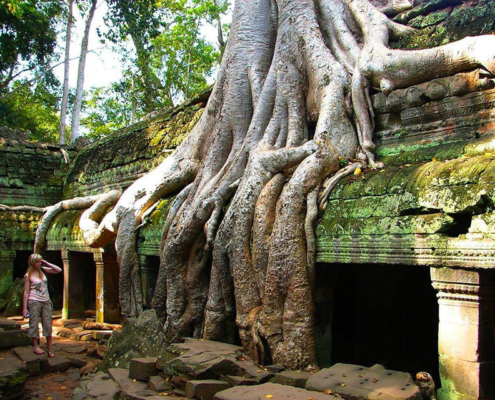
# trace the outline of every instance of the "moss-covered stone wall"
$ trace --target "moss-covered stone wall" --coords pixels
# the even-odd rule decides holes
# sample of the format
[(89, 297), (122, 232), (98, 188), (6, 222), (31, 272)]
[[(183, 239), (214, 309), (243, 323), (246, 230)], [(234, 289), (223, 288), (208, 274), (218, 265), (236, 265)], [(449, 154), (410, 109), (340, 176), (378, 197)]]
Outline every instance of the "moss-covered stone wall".
[[(58, 202), (62, 197), (63, 181), (68, 169), (59, 146), (22, 140), (0, 137), (0, 204), (11, 206), (22, 205), (44, 207)], [(75, 155), (74, 151), (70, 150), (69, 155)]]
[(370, 171), (343, 180), (332, 192), (328, 206), (317, 228), (318, 258), (324, 262), (337, 262), (411, 264), (457, 266), (471, 266), (491, 268), (495, 260), (495, 216), (493, 209), (495, 194), (495, 139), (486, 139), (465, 143), (454, 143), (422, 149), (415, 149), (384, 158), (389, 164), (384, 170)]
[(165, 110), (152, 117), (117, 132), (84, 148), (73, 162), (65, 180), (64, 193), (64, 198), (71, 198), (85, 195), (101, 193), (108, 190), (127, 187), (144, 174), (161, 163), (183, 140), (199, 119), (210, 92), (206, 92), (190, 102), (173, 110)]
[(472, 36), (484, 34), (493, 34), (495, 30), (495, 2), (488, 0), (416, 0), (416, 7), (397, 16), (396, 21), (410, 26), (418, 30), (416, 34), (403, 38), (394, 45), (398, 48), (415, 49), (431, 48), (461, 39), (467, 36)]

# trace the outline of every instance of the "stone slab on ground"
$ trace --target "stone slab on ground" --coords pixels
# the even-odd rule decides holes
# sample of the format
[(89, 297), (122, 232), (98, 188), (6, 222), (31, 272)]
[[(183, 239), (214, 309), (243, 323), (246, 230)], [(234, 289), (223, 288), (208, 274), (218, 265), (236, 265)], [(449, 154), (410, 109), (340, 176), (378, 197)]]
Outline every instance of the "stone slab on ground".
[(247, 378), (236, 376), (232, 376), (228, 375), (225, 377), (230, 384), (232, 385), (230, 386), (247, 385), (259, 385), (260, 383), (259, 381), (251, 378)]
[(71, 329), (60, 327), (55, 327), (54, 330), (55, 335), (62, 338), (69, 338), (72, 333), (73, 333)]
[[(337, 397), (330, 395), (294, 387), (271, 383), (266, 383), (261, 385), (251, 386), (237, 386), (220, 392), (215, 395), (213, 399), (216, 400), (257, 400), (271, 398), (274, 400), (305, 400), (310, 398), (314, 400), (328, 400), (337, 399)], [(266, 397), (270, 395), (274, 397)]]
[(84, 331), (77, 332), (73, 332), (69, 335), (69, 339), (74, 340), (82, 341), (86, 341), (91, 340), (91, 331), (83, 330)]
[(43, 359), (41, 363), (41, 367), (42, 371), (46, 373), (61, 372), (65, 371), (71, 367), (72, 365), (71, 361), (66, 357), (62, 355), (55, 353), (55, 357), (51, 358), (48, 357)]
[(78, 356), (80, 357), (73, 355), (69, 355), (71, 356), (67, 356), (67, 358), (71, 363), (74, 366), (78, 368), (82, 368), (86, 366), (87, 365), (87, 361), (85, 358)]
[(329, 368), (323, 369), (310, 377), (307, 382), (306, 389), (322, 392), (328, 390), (338, 394), (347, 399), (378, 399), (382, 400), (417, 399), (421, 399), (421, 395), (419, 390), (409, 373), (387, 370), (382, 366), (378, 364), (370, 368), (357, 365), (339, 363)]
[(172, 399), (174, 397), (165, 396), (161, 396), (154, 392), (149, 389), (147, 383), (135, 380), (129, 378), (127, 369), (115, 368), (108, 369), (108, 373), (111, 377), (117, 384), (120, 388), (125, 399), (130, 400), (163, 400), (168, 398)]
[(86, 347), (89, 345), (85, 343), (81, 343), (80, 341), (76, 341), (64, 338), (57, 338), (57, 339), (54, 343), (54, 347), (57, 348), (64, 350), (68, 348), (85, 346)]
[(157, 370), (156, 365), (157, 357), (149, 357), (145, 358), (135, 358), (131, 360), (129, 370), (129, 377), (132, 379), (136, 379), (142, 381), (148, 381), (150, 377), (157, 374)]
[(67, 379), (71, 381), (72, 382), (77, 382), (79, 379), (80, 381), (81, 376), (80, 372), (77, 370), (73, 370), (67, 375)]
[(46, 352), (39, 354), (34, 354), (32, 346), (21, 346), (13, 349), (13, 353), (23, 362), (24, 362), (30, 376), (35, 376), (41, 374), (41, 361), (48, 356), (47, 355)]
[(8, 331), (0, 331), (0, 349), (6, 349), (14, 347), (21, 346), (29, 345), (31, 342), (30, 338), (27, 337), (28, 332), (23, 330), (12, 330)]
[(87, 352), (87, 347), (83, 345), (78, 345), (80, 346), (75, 346), (63, 347), (62, 350), (63, 351), (70, 354), (82, 354)]
[(96, 374), (96, 375), (93, 379), (87, 383), (86, 388), (87, 393), (92, 397), (103, 400), (113, 400), (121, 391), (116, 382), (110, 379), (109, 375), (104, 373)]
[(256, 379), (261, 383), (265, 382), (275, 375), (256, 366), (252, 360), (244, 354), (241, 347), (229, 344), (205, 340), (186, 338), (184, 343), (173, 344), (172, 346), (182, 352), (180, 356), (167, 362), (164, 367), (165, 372), (172, 375), (179, 374), (187, 374), (197, 380), (206, 379), (216, 379), (223, 375), (240, 376)]
[(192, 380), (187, 382), (186, 387), (186, 395), (188, 399), (212, 400), (215, 394), (226, 389), (230, 388), (231, 386), (228, 382), (217, 380)]
[(313, 375), (309, 372), (303, 371), (284, 371), (276, 374), (272, 381), (274, 383), (301, 388), (305, 388), (307, 380)]
[(172, 391), (172, 387), (171, 384), (161, 377), (159, 376), (151, 376), (149, 380), (149, 386), (151, 390), (161, 393), (161, 392), (165, 392)]

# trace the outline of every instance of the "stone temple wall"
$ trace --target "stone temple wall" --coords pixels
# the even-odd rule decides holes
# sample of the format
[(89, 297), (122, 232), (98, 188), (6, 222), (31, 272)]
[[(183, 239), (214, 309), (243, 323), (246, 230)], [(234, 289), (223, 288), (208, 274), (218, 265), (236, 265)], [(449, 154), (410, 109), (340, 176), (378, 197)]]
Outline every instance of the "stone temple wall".
[[(13, 264), (16, 252), (20, 250), (28, 251), (32, 249), (35, 231), (42, 214), (41, 209), (62, 200), (63, 182), (69, 167), (65, 160), (60, 146), (27, 141), (20, 133), (4, 129), (0, 133), (0, 298), (12, 283)], [(75, 148), (66, 148), (69, 158), (75, 156), (76, 152)], [(16, 209), (16, 206), (32, 206), (32, 211), (26, 208)]]

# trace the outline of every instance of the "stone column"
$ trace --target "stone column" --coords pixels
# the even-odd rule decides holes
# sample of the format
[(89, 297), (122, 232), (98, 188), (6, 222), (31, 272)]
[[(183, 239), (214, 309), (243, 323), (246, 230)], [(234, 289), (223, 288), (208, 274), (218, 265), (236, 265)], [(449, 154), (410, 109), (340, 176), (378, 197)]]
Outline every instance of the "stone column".
[(96, 267), (96, 316), (95, 318), (96, 322), (103, 323), (104, 321), (104, 264), (103, 257), (101, 252), (97, 252), (93, 255)]
[(0, 245), (0, 297), (3, 297), (8, 289), (9, 289), (13, 282), (13, 278), (14, 262), (16, 254), (16, 250), (9, 250), (5, 248), (5, 243), (1, 242)]
[(84, 272), (82, 267), (77, 260), (77, 256), (64, 249), (61, 252), (64, 271), (63, 305), (62, 314), (62, 319), (83, 318), (85, 317), (84, 303)]
[(438, 392), (439, 399), (495, 399), (495, 270), (448, 268), (431, 268), (432, 286), (438, 291), (439, 313), (439, 357), (441, 388)]
[(64, 249), (61, 251), (61, 255), (63, 267), (64, 282), (63, 283), (63, 302), (62, 315), (62, 319), (68, 319), (69, 311), (68, 313), (69, 305), (69, 277), (70, 271), (69, 264), (70, 266), (68, 251)]

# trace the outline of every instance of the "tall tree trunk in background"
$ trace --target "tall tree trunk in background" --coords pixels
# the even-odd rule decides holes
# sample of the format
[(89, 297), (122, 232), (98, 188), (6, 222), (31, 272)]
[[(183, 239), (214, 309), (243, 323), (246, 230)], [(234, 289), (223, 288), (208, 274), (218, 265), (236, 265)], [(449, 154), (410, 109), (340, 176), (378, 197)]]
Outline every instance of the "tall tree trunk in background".
[(84, 34), (82, 41), (80, 59), (79, 58), (78, 74), (76, 92), (76, 96), (74, 104), (70, 139), (70, 143), (73, 143), (80, 135), (79, 129), (80, 121), (80, 116), (82, 105), (84, 81), (84, 73), (87, 53), (88, 51), (89, 36), (91, 25), (96, 8), (97, 0), (92, 0), (91, 8), (90, 8), (86, 22)]
[(61, 109), (59, 131), (59, 144), (65, 144), (65, 134), (66, 118), (68, 98), (69, 77), (70, 55), (70, 50), (71, 34), (73, 19), (73, 0), (69, 0), (68, 9), (68, 17), (66, 33), (65, 59), (64, 64), (64, 75), (63, 96), (62, 98)]
[[(220, 53), (221, 54), (223, 55), (225, 48), (225, 41), (223, 35), (222, 24), (220, 16), (220, 12), (215, 17), (215, 18), (217, 22), (217, 37)], [(218, 6), (217, 0), (213, 0), (213, 5)]]

